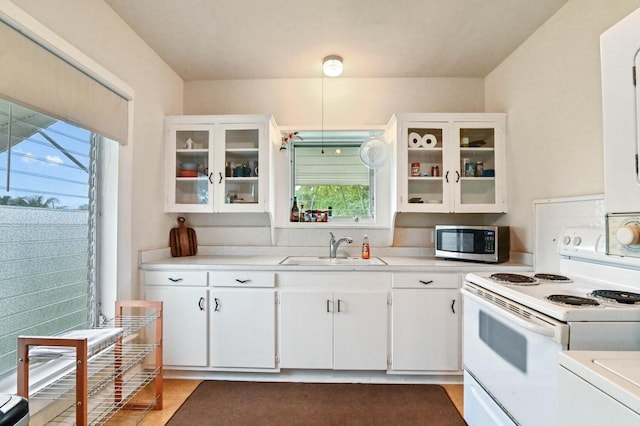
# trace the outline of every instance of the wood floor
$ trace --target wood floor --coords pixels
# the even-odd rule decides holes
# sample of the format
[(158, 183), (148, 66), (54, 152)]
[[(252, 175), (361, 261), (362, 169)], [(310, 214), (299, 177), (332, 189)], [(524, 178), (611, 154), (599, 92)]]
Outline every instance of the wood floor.
[[(174, 413), (194, 390), (201, 381), (195, 380), (165, 379), (163, 387), (163, 410), (155, 411), (151, 411), (140, 424), (143, 426), (152, 426), (165, 425)], [(442, 385), (458, 410), (462, 415), (463, 411), (463, 385)]]

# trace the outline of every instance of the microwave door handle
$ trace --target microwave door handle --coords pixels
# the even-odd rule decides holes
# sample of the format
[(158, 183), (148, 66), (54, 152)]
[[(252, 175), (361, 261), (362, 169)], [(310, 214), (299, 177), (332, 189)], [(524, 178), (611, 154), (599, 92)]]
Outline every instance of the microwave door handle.
[(466, 296), (472, 298), (484, 308), (504, 317), (508, 317), (510, 321), (511, 321), (531, 332), (541, 335), (555, 338), (556, 334), (553, 326), (547, 327), (535, 324), (521, 317), (511, 313), (510, 312), (488, 302), (482, 299), (476, 295), (463, 288), (462, 287), (461, 293)]

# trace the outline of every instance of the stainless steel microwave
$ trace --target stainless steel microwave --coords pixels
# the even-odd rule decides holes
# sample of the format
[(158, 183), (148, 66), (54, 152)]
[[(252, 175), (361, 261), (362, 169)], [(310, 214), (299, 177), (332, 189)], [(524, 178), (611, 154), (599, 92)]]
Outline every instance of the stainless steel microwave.
[(461, 260), (497, 263), (508, 261), (510, 248), (510, 235), (508, 226), (470, 226), (448, 225), (437, 225), (435, 228), (435, 253), (436, 257), (447, 258)]

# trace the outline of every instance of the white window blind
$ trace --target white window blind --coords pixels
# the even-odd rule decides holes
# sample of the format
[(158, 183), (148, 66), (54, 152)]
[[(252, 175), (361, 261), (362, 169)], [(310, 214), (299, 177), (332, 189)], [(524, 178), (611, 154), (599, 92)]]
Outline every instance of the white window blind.
[[(302, 143), (296, 143), (294, 164), (295, 168), (295, 185), (359, 185), (368, 186), (370, 182), (370, 171), (359, 159), (359, 146), (351, 146), (333, 143), (321, 145), (313, 143), (309, 144)], [(324, 148), (324, 155), (320, 152)]]
[(129, 101), (27, 37), (0, 20), (0, 97), (11, 100), (65, 121), (76, 123), (87, 129), (125, 144), (128, 134), (128, 116)]

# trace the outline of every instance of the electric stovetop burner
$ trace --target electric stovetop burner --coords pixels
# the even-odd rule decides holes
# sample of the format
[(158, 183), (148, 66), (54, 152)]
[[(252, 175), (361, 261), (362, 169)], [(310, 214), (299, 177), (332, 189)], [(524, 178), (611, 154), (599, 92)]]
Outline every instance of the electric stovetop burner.
[(511, 273), (495, 273), (490, 276), (490, 278), (497, 282), (505, 284), (520, 285), (534, 285), (539, 283), (538, 280), (529, 276)]
[(599, 302), (593, 299), (578, 296), (559, 294), (554, 294), (546, 297), (546, 299), (553, 303), (561, 305), (576, 307), (589, 307), (598, 306), (601, 304)]
[(612, 302), (631, 305), (634, 304), (640, 304), (640, 294), (631, 292), (611, 290), (594, 290), (590, 295), (597, 298)]
[(571, 283), (572, 279), (563, 275), (554, 274), (548, 273), (536, 273), (533, 277), (539, 279), (540, 281), (558, 283)]

